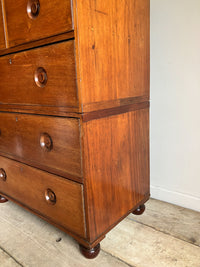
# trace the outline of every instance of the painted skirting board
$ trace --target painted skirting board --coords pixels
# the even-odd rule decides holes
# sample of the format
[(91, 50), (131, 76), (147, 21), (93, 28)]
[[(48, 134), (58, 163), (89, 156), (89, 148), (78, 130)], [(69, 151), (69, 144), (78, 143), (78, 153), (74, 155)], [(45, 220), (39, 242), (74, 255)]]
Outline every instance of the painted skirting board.
[(164, 188), (152, 185), (151, 184), (150, 190), (151, 188), (151, 197), (156, 199), (164, 201), (170, 203), (174, 204), (187, 208), (195, 210), (200, 212), (200, 198), (196, 197), (186, 194), (174, 191), (171, 191)]

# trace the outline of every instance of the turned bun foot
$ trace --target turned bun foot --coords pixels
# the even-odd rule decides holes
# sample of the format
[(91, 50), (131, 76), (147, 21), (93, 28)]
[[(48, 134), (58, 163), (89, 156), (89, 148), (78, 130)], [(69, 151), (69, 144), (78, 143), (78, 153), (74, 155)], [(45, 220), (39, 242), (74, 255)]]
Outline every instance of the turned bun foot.
[(145, 209), (145, 205), (143, 204), (144, 205), (140, 205), (137, 209), (132, 212), (134, 215), (140, 215), (144, 213)]
[(0, 203), (4, 203), (8, 201), (7, 199), (0, 195)]
[(94, 259), (99, 254), (100, 250), (100, 242), (98, 245), (93, 248), (87, 248), (81, 245), (81, 244), (79, 245), (80, 249), (81, 252), (83, 256), (89, 259)]

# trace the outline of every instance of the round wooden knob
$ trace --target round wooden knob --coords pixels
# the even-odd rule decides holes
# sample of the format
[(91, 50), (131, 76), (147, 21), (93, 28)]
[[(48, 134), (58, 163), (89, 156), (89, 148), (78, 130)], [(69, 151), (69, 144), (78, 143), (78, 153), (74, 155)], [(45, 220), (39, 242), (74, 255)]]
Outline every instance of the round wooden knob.
[(27, 9), (27, 13), (29, 17), (29, 18), (33, 19), (36, 19), (39, 14), (40, 10), (40, 4), (39, 0), (28, 0)]
[(50, 151), (53, 147), (53, 143), (51, 138), (47, 133), (43, 133), (40, 137), (40, 144), (41, 148), (42, 148), (47, 151)]
[(45, 192), (45, 198), (48, 203), (52, 205), (54, 205), (56, 202), (56, 195), (55, 194), (51, 189), (47, 189)]
[(1, 168), (0, 171), (0, 180), (5, 181), (7, 176), (6, 177), (6, 173), (5, 170)]
[(42, 88), (46, 86), (45, 85), (47, 84), (48, 77), (47, 79), (47, 74), (44, 68), (40, 67), (35, 71), (34, 78), (35, 82), (37, 86)]

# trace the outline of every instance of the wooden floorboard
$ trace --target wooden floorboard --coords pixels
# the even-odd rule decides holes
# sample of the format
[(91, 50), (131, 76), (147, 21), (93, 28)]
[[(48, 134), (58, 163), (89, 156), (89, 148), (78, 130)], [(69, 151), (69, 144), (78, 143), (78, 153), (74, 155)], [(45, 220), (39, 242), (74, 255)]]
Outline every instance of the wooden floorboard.
[[(103, 251), (100, 254), (95, 260), (89, 261), (80, 254), (78, 244), (73, 239), (56, 228), (24, 210), (13, 203), (9, 202), (0, 205), (0, 246), (25, 267), (56, 267), (70, 267), (75, 266), (79, 267), (86, 266), (106, 266), (127, 267), (127, 264)], [(61, 238), (61, 242), (56, 242), (59, 238)], [(0, 263), (1, 267), (5, 266)]]
[(22, 265), (16, 262), (15, 259), (14, 259), (0, 248), (0, 266), (7, 267), (21, 267)]
[(102, 248), (107, 252), (117, 257), (131, 265), (138, 267), (165, 267), (200, 267), (200, 248), (187, 242), (186, 242), (174, 237), (155, 230), (150, 227), (125, 219), (124, 221), (119, 224), (116, 228), (107, 235), (106, 239), (102, 241)]
[(145, 213), (141, 216), (137, 216), (129, 215), (128, 218), (133, 221), (138, 222), (150, 227), (154, 228), (154, 229), (171, 235), (180, 239), (196, 245), (200, 247), (200, 213), (195, 211), (178, 206), (174, 205), (154, 199), (150, 199), (146, 204), (146, 209)]
[[(8, 202), (0, 205), (0, 267), (18, 266), (31, 267), (35, 266), (42, 267), (46, 266), (51, 267), (96, 266), (101, 267), (112, 266), (116, 267), (120, 266), (125, 267), (129, 266), (140, 267), (200, 267), (200, 249), (199, 245), (200, 221), (200, 213), (175, 206), (170, 204), (155, 200), (149, 200), (145, 213), (140, 216), (130, 215), (123, 221), (113, 229), (101, 243), (102, 250), (99, 256), (94, 260), (88, 260), (82, 257), (79, 251), (77, 243), (70, 237), (54, 227), (26, 211), (12, 202)], [(57, 241), (61, 238), (60, 242)]]

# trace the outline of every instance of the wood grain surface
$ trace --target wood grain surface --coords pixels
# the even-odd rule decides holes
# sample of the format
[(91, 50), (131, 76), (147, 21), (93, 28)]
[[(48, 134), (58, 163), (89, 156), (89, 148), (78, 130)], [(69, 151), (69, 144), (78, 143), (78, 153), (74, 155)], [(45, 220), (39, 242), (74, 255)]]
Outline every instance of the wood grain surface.
[[(80, 145), (79, 120), (76, 119), (30, 115), (6, 113), (0, 113), (0, 154), (6, 155), (7, 157), (11, 157), (26, 163), (54, 173), (62, 175), (68, 178), (78, 177), (77, 179), (81, 180), (82, 175), (81, 168)], [(41, 147), (40, 142), (41, 135), (46, 133), (52, 138), (52, 148), (50, 152)]]
[(48, 106), (32, 105), (4, 104), (0, 103), (0, 110), (4, 112), (10, 112), (25, 113), (36, 114), (53, 116), (74, 117), (79, 118), (82, 116), (79, 112), (78, 114), (78, 107), (66, 107), (56, 106), (58, 107), (52, 106)]
[(103, 118), (115, 115), (117, 115), (125, 113), (132, 111), (146, 108), (150, 106), (149, 101), (145, 101), (147, 102), (136, 103), (131, 105), (132, 104), (126, 105), (124, 105), (120, 107), (116, 107), (102, 110), (97, 110), (92, 112), (84, 113), (82, 116), (83, 122), (86, 122), (92, 120)]
[(23, 0), (15, 0), (13, 3), (13, 0), (1, 0), (4, 2), (5, 10), (4, 8), (6, 22), (7, 22), (8, 39), (9, 47), (12, 47), (21, 44), (55, 35), (66, 32), (72, 30), (71, 2), (70, 0), (56, 0), (52, 1), (46, 0), (40, 0), (40, 6), (39, 15), (34, 19), (29, 18), (27, 11), (27, 4), (31, 1)]
[(84, 138), (83, 136), (84, 154), (84, 175), (86, 191), (85, 197), (86, 199), (88, 226), (88, 233), (90, 240), (94, 240), (103, 233), (142, 201), (148, 200), (149, 194), (149, 108), (139, 110), (123, 114), (91, 121), (83, 124)]
[(74, 37), (74, 31), (71, 31), (66, 33), (55, 35), (56, 36), (51, 36), (40, 40), (36, 40), (31, 42), (19, 45), (15, 47), (5, 48), (7, 49), (0, 50), (0, 56), (9, 54), (22, 51), (25, 50), (32, 49), (30, 48), (35, 48), (46, 45), (56, 43), (62, 41), (64, 41), (75, 38)]
[[(110, 230), (131, 212), (148, 200), (149, 196), (149, 93), (150, 67), (150, 0), (52, 0), (1, 0), (7, 49), (0, 51), (0, 175), (0, 195), (16, 202), (70, 234), (85, 247), (92, 249), (101, 241)], [(27, 13), (27, 4), (31, 5), (32, 11)], [(0, 37), (4, 33), (0, 27)], [(0, 41), (1, 50), (4, 42)], [(0, 13), (0, 26), (2, 20)]]
[[(6, 56), (0, 58), (0, 96), (0, 104), (19, 104), (23, 105), (56, 106), (74, 107), (78, 106), (76, 83), (75, 63), (74, 52), (74, 41), (69, 41), (44, 47), (26, 51), (19, 53)], [(35, 71), (40, 67), (45, 68), (47, 75), (47, 82), (46, 86), (42, 88), (37, 86), (34, 79)]]
[[(85, 223), (83, 205), (83, 190), (82, 185), (47, 173), (19, 163), (15, 161), (0, 157), (0, 168), (4, 169), (7, 177), (5, 181), (0, 180), (0, 192), (11, 197), (15, 200), (32, 209), (37, 213), (42, 214), (53, 221), (83, 237), (85, 237)], [(47, 202), (45, 196), (45, 190), (50, 189), (56, 194), (56, 202), (53, 206)]]
[(1, 1), (0, 4), (0, 50), (3, 50), (5, 47), (5, 41), (4, 28), (3, 19), (2, 10)]
[(149, 21), (150, 17), (149, 13), (150, 5), (149, 0), (125, 0), (119, 1), (113, 0), (107, 1), (95, 0), (97, 1), (87, 0), (73, 0), (74, 10), (74, 14), (77, 65), (78, 75), (79, 93), (84, 112), (95, 109), (95, 102), (102, 102), (107, 101), (132, 97), (145, 96), (149, 97), (149, 81), (150, 55), (149, 44), (150, 40)]

